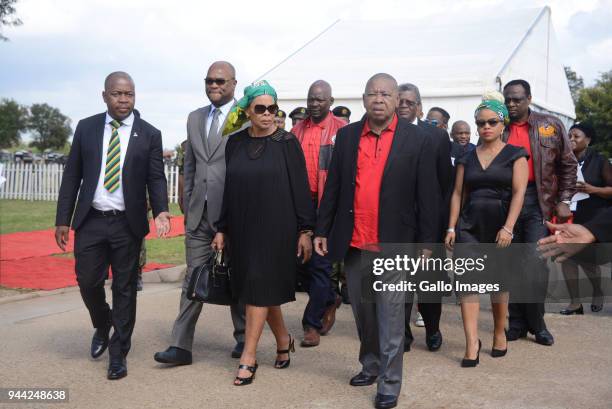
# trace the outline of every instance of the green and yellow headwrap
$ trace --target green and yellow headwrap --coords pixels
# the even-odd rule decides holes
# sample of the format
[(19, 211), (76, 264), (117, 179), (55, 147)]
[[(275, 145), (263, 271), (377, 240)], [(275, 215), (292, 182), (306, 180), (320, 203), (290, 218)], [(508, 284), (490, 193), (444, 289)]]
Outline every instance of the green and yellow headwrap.
[(263, 95), (271, 95), (276, 103), (277, 99), (277, 94), (273, 87), (265, 80), (260, 80), (248, 86), (244, 90), (244, 96), (239, 100), (234, 108), (230, 112), (223, 131), (223, 136), (227, 135), (240, 129), (248, 120), (246, 116), (246, 110), (253, 100), (257, 97)]
[(509, 114), (507, 108), (504, 103), (503, 95), (500, 93), (495, 91), (493, 92), (489, 92), (484, 95), (481, 103), (477, 107), (474, 114), (475, 118), (477, 116), (479, 111), (483, 109), (488, 109), (496, 113), (501, 121), (506, 125), (510, 122)]

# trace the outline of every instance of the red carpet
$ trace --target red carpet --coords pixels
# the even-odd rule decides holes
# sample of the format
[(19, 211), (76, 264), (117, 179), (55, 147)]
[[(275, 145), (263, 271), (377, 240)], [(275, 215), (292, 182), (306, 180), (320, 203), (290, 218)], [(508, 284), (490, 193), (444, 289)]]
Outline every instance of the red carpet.
[[(61, 251), (56, 245), (54, 233), (55, 229), (27, 232), (20, 232), (0, 235), (0, 260), (17, 260), (27, 258), (44, 256), (61, 253)], [(184, 235), (184, 216), (176, 216), (171, 219), (171, 231), (168, 237), (174, 237)], [(71, 229), (67, 251), (72, 253), (74, 241), (73, 232)], [(151, 233), (146, 237), (147, 239), (156, 238), (155, 230), (153, 221), (151, 221)]]
[[(26, 260), (14, 260), (2, 261), (2, 270), (0, 273), (0, 285), (11, 288), (24, 288), (46, 290), (50, 290), (77, 285), (74, 268), (75, 260), (71, 258), (56, 257), (50, 256), (45, 256), (41, 257), (37, 257)], [(150, 271), (173, 266), (173, 265), (150, 263), (145, 266), (144, 271)]]
[[(48, 290), (77, 285), (74, 269), (74, 258), (54, 257), (50, 255), (62, 253), (55, 242), (54, 229), (28, 232), (22, 232), (0, 235), (0, 285), (12, 288), (24, 288)], [(171, 219), (171, 231), (168, 237), (174, 237), (184, 235), (184, 216), (176, 216)], [(172, 266), (173, 265), (150, 263), (145, 266), (144, 271), (149, 271)], [(68, 253), (73, 251), (74, 237), (73, 231), (71, 231), (67, 248)], [(151, 220), (151, 232), (145, 239), (152, 239), (157, 237), (155, 232), (154, 223)]]

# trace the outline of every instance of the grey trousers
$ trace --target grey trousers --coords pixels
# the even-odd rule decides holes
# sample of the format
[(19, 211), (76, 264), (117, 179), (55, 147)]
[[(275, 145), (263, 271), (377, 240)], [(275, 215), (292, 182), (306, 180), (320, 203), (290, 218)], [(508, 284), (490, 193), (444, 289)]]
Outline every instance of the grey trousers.
[[(207, 209), (205, 208), (203, 216), (198, 228), (194, 231), (186, 231), (185, 243), (186, 247), (187, 270), (183, 284), (178, 315), (174, 323), (172, 331), (172, 346), (191, 351), (192, 347), (196, 324), (202, 310), (203, 304), (199, 302), (191, 301), (186, 297), (187, 289), (192, 272), (198, 266), (202, 264), (210, 257), (212, 252), (211, 243), (214, 236), (215, 232), (208, 222), (207, 215)], [(237, 342), (244, 342), (245, 324), (245, 305), (234, 304), (230, 306), (231, 313), (234, 329), (233, 336)]]
[[(405, 292), (372, 292), (372, 284), (375, 279), (372, 273), (372, 266), (366, 260), (373, 257), (373, 253), (364, 252), (351, 247), (345, 259), (345, 263), (348, 291), (360, 341), (359, 361), (362, 365), (362, 373), (371, 376), (378, 376), (377, 393), (398, 396), (401, 389), (403, 362), (404, 336)], [(401, 273), (386, 272), (379, 278), (387, 283), (399, 281)]]

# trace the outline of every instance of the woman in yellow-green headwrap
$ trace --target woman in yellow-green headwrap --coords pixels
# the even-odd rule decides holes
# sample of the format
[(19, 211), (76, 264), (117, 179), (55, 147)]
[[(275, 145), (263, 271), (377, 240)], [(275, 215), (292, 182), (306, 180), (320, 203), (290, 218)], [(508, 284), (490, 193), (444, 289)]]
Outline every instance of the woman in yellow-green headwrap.
[(274, 368), (281, 369), (288, 367), (290, 362), (289, 353), (294, 351), (294, 343), (285, 326), (280, 305), (295, 300), (296, 257), (303, 262), (308, 261), (312, 251), (311, 238), (315, 220), (315, 212), (309, 191), (305, 161), (300, 145), (294, 135), (275, 126), (274, 117), (278, 110), (276, 91), (265, 81), (259, 81), (247, 87), (242, 98), (228, 117), (225, 134), (233, 132), (248, 120), (251, 126), (231, 135), (226, 146), (226, 162), (227, 166), (223, 204), (220, 218), (216, 225), (218, 231), (212, 244), (217, 251), (227, 245), (231, 252), (232, 290), (238, 301), (246, 305), (246, 322), (245, 345), (234, 385), (249, 385), (253, 380), (257, 369), (256, 350), (266, 320), (276, 338), (277, 356)]
[(449, 222), (445, 243), (456, 259), (478, 259), (487, 254), (482, 271), (460, 272), (455, 264), (455, 290), (459, 283), (468, 285), (456, 292), (460, 298), (466, 343), (465, 355), (461, 367), (474, 367), (479, 363), (480, 341), (478, 335), (479, 295), (471, 285), (489, 285), (494, 321), (493, 343), (491, 355), (495, 358), (504, 356), (508, 350), (504, 329), (508, 308), (508, 279), (512, 273), (507, 247), (512, 243), (513, 229), (521, 210), (528, 181), (527, 152), (523, 148), (506, 144), (500, 139), (505, 127), (509, 123), (508, 113), (501, 94), (494, 92), (485, 95), (475, 111), (475, 120), (481, 143), (478, 147), (457, 160), (456, 182), (451, 202)]

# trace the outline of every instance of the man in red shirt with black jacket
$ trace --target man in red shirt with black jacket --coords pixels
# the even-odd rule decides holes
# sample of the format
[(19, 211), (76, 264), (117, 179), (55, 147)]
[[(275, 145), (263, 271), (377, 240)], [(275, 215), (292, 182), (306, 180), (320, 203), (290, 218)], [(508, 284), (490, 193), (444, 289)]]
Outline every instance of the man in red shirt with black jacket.
[[(397, 81), (390, 74), (379, 73), (367, 81), (363, 97), (366, 114), (363, 119), (339, 130), (320, 207), (315, 235), (315, 249), (320, 256), (328, 253), (332, 261), (345, 259), (348, 290), (361, 344), (359, 355), (362, 370), (349, 381), (352, 386), (366, 386), (377, 382), (376, 408), (391, 408), (396, 406), (401, 387), (404, 345), (404, 318), (406, 293), (399, 291), (376, 290), (376, 279), (396, 284), (402, 281), (402, 273), (396, 269), (385, 271), (383, 275), (374, 277), (371, 262), (385, 255), (380, 252), (383, 245), (394, 243), (414, 247), (413, 243), (433, 243), (437, 234), (440, 198), (437, 187), (431, 181), (431, 176), (436, 174), (431, 141), (420, 128), (398, 117), (396, 111), (399, 101)], [(423, 250), (423, 255), (430, 255), (431, 251)]]
[(549, 234), (545, 221), (550, 221), (554, 215), (559, 223), (567, 221), (571, 215), (569, 207), (570, 201), (576, 190), (577, 161), (574, 155), (564, 126), (557, 117), (533, 111), (529, 107), (531, 100), (531, 91), (529, 83), (523, 80), (514, 80), (507, 83), (504, 88), (504, 97), (511, 121), (502, 136), (504, 142), (525, 148), (529, 154), (529, 182), (520, 216), (514, 228), (514, 243), (534, 243), (533, 246), (525, 246), (526, 257), (520, 258), (520, 265), (516, 267), (523, 291), (510, 293), (509, 316), (509, 326), (506, 336), (509, 342), (526, 336), (528, 331), (534, 334), (537, 343), (548, 346), (554, 344), (554, 338), (547, 329), (544, 320), (544, 300), (546, 295), (548, 280), (548, 270), (545, 262), (539, 258), (535, 247), (535, 243)]

